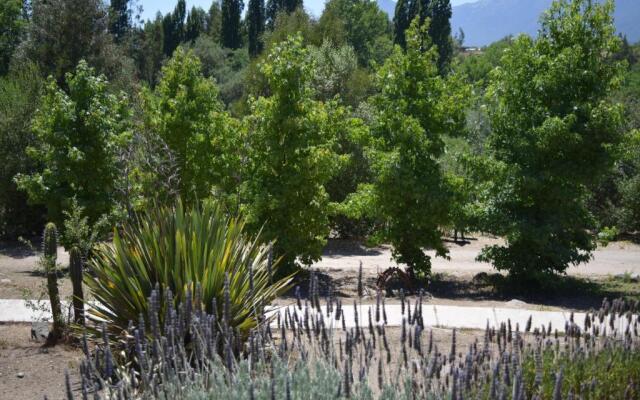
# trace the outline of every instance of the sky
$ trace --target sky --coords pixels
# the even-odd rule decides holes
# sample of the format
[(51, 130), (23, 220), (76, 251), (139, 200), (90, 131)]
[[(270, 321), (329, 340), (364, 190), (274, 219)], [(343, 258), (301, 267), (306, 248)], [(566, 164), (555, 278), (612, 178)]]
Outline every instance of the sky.
[[(142, 20), (153, 19), (158, 11), (162, 12), (163, 14), (173, 10), (178, 0), (138, 0), (138, 3), (143, 6)], [(326, 0), (304, 0), (305, 7), (312, 15), (319, 16), (321, 13)], [(199, 6), (208, 11), (209, 8), (213, 0), (186, 0), (187, 10), (188, 10), (193, 6)], [(452, 5), (457, 5), (465, 3), (477, 1), (478, 0), (451, 0)], [(249, 1), (245, 0), (245, 5)]]

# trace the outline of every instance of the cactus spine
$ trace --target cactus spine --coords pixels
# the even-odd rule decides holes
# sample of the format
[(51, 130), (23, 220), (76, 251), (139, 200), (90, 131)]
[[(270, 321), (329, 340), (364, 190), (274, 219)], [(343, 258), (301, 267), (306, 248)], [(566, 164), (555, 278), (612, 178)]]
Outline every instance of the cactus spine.
[(62, 311), (57, 281), (57, 272), (56, 268), (57, 254), (57, 229), (55, 223), (48, 223), (45, 227), (43, 235), (43, 247), (44, 261), (47, 278), (47, 287), (50, 301), (53, 320), (53, 329), (49, 336), (49, 340), (50, 344), (54, 344), (62, 335), (63, 327), (63, 323)]
[(70, 274), (73, 290), (73, 297), (74, 319), (75, 323), (83, 324), (84, 320), (84, 302), (82, 282), (83, 264), (81, 251), (75, 245), (70, 251)]

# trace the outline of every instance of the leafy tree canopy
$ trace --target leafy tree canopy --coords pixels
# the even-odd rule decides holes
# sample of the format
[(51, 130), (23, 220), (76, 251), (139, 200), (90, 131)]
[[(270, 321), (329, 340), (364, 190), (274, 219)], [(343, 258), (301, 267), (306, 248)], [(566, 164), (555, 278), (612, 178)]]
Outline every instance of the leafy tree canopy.
[(506, 52), (499, 67), (492, 74), (487, 96), (491, 104), (489, 113), (492, 130), (488, 143), (495, 162), (492, 182), (488, 190), (484, 216), (488, 231), (505, 237), (506, 245), (485, 248), (481, 258), (492, 262), (498, 270), (507, 270), (515, 276), (534, 276), (538, 273), (563, 272), (569, 265), (588, 261), (595, 246), (594, 238), (589, 229), (594, 226), (593, 218), (584, 205), (588, 186), (592, 184), (610, 167), (613, 160), (612, 150), (620, 140), (622, 117), (621, 108), (606, 101), (610, 92), (619, 82), (622, 66), (611, 59), (619, 45), (612, 21), (613, 2), (600, 4), (586, 0), (557, 0), (544, 16), (539, 37), (535, 40), (521, 35)]
[(438, 74), (436, 49), (432, 46), (428, 33), (428, 24), (421, 25), (416, 17), (407, 31), (407, 45), (404, 51), (398, 46), (377, 74), (377, 86), (381, 93), (373, 98), (373, 102), (376, 112), (368, 154), (375, 176), (373, 182), (361, 186), (357, 194), (347, 199), (347, 210), (355, 215), (363, 213), (382, 218), (384, 222), (383, 227), (378, 233), (380, 240), (390, 240), (394, 247), (394, 258), (410, 267), (412, 273), (425, 278), (430, 272), (430, 258), (422, 252), (424, 248), (434, 248), (439, 256), (446, 256), (447, 251), (442, 243), (439, 227), (448, 221), (448, 206), (452, 193), (437, 160), (444, 151), (443, 135), (455, 136), (462, 133), (464, 125), (464, 108), (470, 92), (457, 75), (444, 79)]
[(176, 157), (179, 174), (179, 190), (183, 200), (189, 203), (206, 198), (214, 192), (220, 192), (226, 195), (233, 192), (237, 178), (239, 157), (236, 146), (240, 129), (240, 125), (227, 114), (218, 98), (218, 89), (213, 80), (203, 76), (200, 61), (193, 53), (180, 47), (175, 51), (173, 56), (162, 69), (161, 78), (154, 91), (145, 90), (143, 94), (143, 104), (146, 129), (159, 135)]
[(302, 36), (298, 35), (276, 45), (260, 68), (268, 84), (270, 96), (258, 98), (252, 102), (248, 139), (249, 156), (245, 198), (249, 220), (259, 228), (263, 223), (265, 239), (277, 239), (276, 255), (284, 257), (289, 266), (297, 259), (306, 264), (319, 259), (329, 231), (329, 199), (324, 186), (335, 172), (338, 158), (334, 150), (337, 125), (331, 115), (340, 115), (338, 106), (330, 103), (326, 105), (313, 99), (314, 95), (311, 85), (311, 78), (315, 72), (308, 51), (302, 46)]
[(28, 148), (28, 154), (38, 165), (33, 173), (16, 175), (17, 186), (26, 192), (31, 202), (46, 205), (50, 219), (61, 225), (63, 212), (70, 207), (72, 199), (76, 198), (81, 207), (85, 207), (91, 221), (96, 222), (102, 215), (111, 213), (114, 203), (114, 186), (118, 175), (117, 150), (129, 139), (131, 110), (127, 99), (123, 94), (117, 95), (108, 92), (108, 80), (103, 76), (96, 76), (94, 70), (82, 59), (74, 72), (66, 75), (67, 90), (61, 89), (54, 79), (50, 78), (32, 122), (32, 128), (37, 139), (33, 146)]

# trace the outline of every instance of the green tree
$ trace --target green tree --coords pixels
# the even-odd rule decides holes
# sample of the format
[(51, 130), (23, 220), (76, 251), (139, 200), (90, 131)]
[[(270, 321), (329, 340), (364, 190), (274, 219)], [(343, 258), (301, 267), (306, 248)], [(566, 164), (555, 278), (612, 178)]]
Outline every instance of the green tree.
[(62, 83), (67, 72), (73, 72), (80, 60), (84, 59), (99, 72), (104, 74), (113, 81), (122, 74), (124, 58), (113, 44), (111, 36), (108, 31), (109, 20), (107, 6), (100, 0), (32, 0), (31, 24), (29, 23), (25, 55), (28, 59), (36, 62), (41, 72), (46, 76), (51, 75)]
[(405, 32), (409, 27), (413, 18), (416, 16), (414, 14), (412, 17), (411, 6), (411, 0), (398, 0), (396, 4), (395, 13), (393, 18), (394, 30), (394, 42), (404, 48), (406, 45)]
[(248, 35), (248, 47), (250, 56), (255, 57), (261, 53), (263, 49), (262, 35), (265, 28), (265, 15), (264, 0), (249, 0), (248, 9), (246, 19)]
[(250, 133), (247, 138), (249, 147), (247, 179), (245, 186), (246, 211), (250, 221), (258, 228), (265, 224), (263, 229), (265, 240), (277, 239), (275, 246), (275, 256), (283, 256), (286, 263), (292, 265), (298, 257), (302, 263), (307, 264), (319, 259), (329, 231), (329, 199), (324, 186), (334, 172), (338, 160), (334, 150), (336, 132), (331, 117), (334, 105), (326, 105), (313, 99), (314, 95), (310, 83), (314, 70), (307, 50), (303, 47), (301, 35), (297, 35), (275, 46), (261, 69), (269, 86), (270, 96), (259, 98), (251, 103), (252, 113), (248, 120)]
[(512, 45), (513, 39), (510, 35), (483, 48), (481, 52), (469, 54), (460, 55), (459, 62), (456, 66), (456, 70), (463, 74), (468, 78), (469, 82), (484, 90), (488, 84), (489, 76), (490, 72), (499, 65), (504, 52)]
[(438, 256), (446, 256), (447, 251), (442, 242), (439, 227), (449, 223), (449, 204), (453, 193), (437, 160), (444, 152), (443, 136), (454, 136), (463, 132), (465, 119), (464, 110), (469, 91), (460, 78), (455, 75), (445, 79), (439, 76), (437, 66), (437, 49), (432, 46), (428, 33), (428, 25), (419, 25), (419, 18), (415, 18), (406, 34), (406, 52), (397, 45), (392, 55), (378, 72), (376, 84), (381, 93), (374, 97), (375, 116), (372, 128), (372, 136), (366, 153), (372, 166), (374, 177), (372, 183), (360, 185), (358, 192), (347, 199), (347, 210), (352, 216), (367, 215), (383, 220), (377, 239), (391, 241), (394, 247), (393, 256), (397, 261), (408, 265), (411, 273), (422, 278), (430, 273), (430, 257), (423, 253), (424, 248), (435, 249)]
[(39, 104), (40, 97), (44, 83), (37, 68), (32, 62), (18, 68), (12, 69), (8, 75), (0, 78), (0, 158), (2, 162), (0, 166), (0, 236), (15, 239), (20, 235), (26, 236), (35, 234), (42, 228), (44, 212), (41, 207), (29, 206), (26, 194), (18, 189), (13, 179), (18, 173), (31, 173), (36, 166), (34, 162), (26, 153), (27, 148), (35, 144), (35, 137), (30, 126), (30, 121)]
[(244, 2), (241, 0), (222, 0), (221, 9), (221, 44), (225, 47), (232, 49), (236, 49), (242, 47), (241, 20), (241, 14), (244, 7)]
[(358, 64), (354, 49), (350, 46), (345, 44), (339, 47), (334, 46), (329, 40), (325, 40), (320, 47), (313, 46), (309, 46), (310, 55), (314, 61), (315, 67), (315, 73), (312, 79), (312, 84), (319, 100), (326, 101), (330, 100), (337, 96), (347, 95), (348, 89), (348, 84), (353, 75), (358, 69)]
[(158, 13), (155, 20), (146, 22), (140, 34), (140, 44), (139, 51), (134, 53), (134, 57), (139, 75), (139, 77), (145, 81), (150, 85), (155, 85), (157, 76), (164, 60), (164, 49), (163, 51), (164, 40), (163, 19), (160, 13)]
[(66, 75), (66, 91), (61, 89), (52, 77), (47, 84), (40, 106), (33, 119), (32, 126), (36, 139), (34, 145), (28, 148), (27, 153), (38, 165), (33, 173), (19, 174), (15, 178), (19, 188), (25, 191), (32, 203), (46, 205), (50, 220), (62, 225), (63, 212), (70, 207), (72, 200), (76, 198), (80, 206), (85, 207), (90, 221), (94, 222), (103, 215), (111, 212), (114, 202), (114, 188), (118, 173), (116, 155), (119, 148), (129, 137), (130, 109), (126, 96), (110, 94), (105, 76), (96, 76), (94, 70), (81, 60), (74, 72)]
[(4, 75), (8, 72), (10, 60), (17, 45), (18, 45), (25, 22), (23, 15), (23, 0), (6, 0), (0, 3), (0, 76)]
[(544, 274), (564, 272), (568, 266), (588, 261), (596, 242), (590, 228), (594, 228), (594, 220), (585, 205), (589, 185), (594, 185), (613, 163), (612, 150), (621, 139), (622, 109), (605, 101), (619, 80), (622, 69), (612, 58), (619, 45), (612, 19), (613, 1), (598, 4), (587, 0), (557, 0), (543, 16), (541, 29), (537, 40), (522, 35), (505, 54), (500, 67), (493, 71), (488, 91), (489, 113), (492, 130), (489, 140), (489, 148), (494, 158), (493, 181), (487, 190), (484, 214), (485, 229), (505, 238), (506, 243), (485, 248), (480, 258), (491, 262), (498, 270), (507, 270), (515, 278), (534, 279)]
[(198, 200), (203, 200), (214, 193), (219, 193), (223, 196), (232, 195), (237, 182), (239, 167), (237, 142), (240, 129), (238, 123), (227, 114), (218, 98), (218, 89), (213, 80), (203, 77), (200, 62), (193, 52), (178, 48), (172, 57), (162, 69), (161, 78), (154, 91), (145, 90), (143, 94), (143, 105), (146, 130), (157, 133), (176, 158), (179, 177), (179, 193), (186, 202), (193, 204)]
[(291, 13), (299, 9), (303, 8), (303, 0), (267, 0), (266, 11), (266, 17), (270, 28), (273, 28), (275, 22), (277, 18), (279, 13)]
[(164, 52), (167, 57), (171, 57), (176, 48), (184, 41), (185, 29), (186, 5), (185, 0), (178, 0), (173, 12), (166, 14), (163, 18), (162, 24), (163, 28), (163, 37), (164, 41), (163, 48)]
[(207, 32), (212, 39), (217, 43), (221, 43), (221, 5), (219, 0), (213, 1), (208, 13), (207, 28)]
[(622, 156), (622, 160), (626, 166), (623, 171), (623, 175), (617, 184), (620, 195), (620, 208), (618, 211), (617, 223), (622, 231), (631, 233), (636, 232), (640, 232), (640, 131), (637, 130), (630, 133), (624, 142), (624, 151)]
[(387, 14), (380, 10), (376, 2), (365, 0), (329, 0), (318, 23), (318, 29), (322, 37), (331, 41), (337, 45), (348, 44), (354, 48), (360, 65), (364, 67), (371, 67), (374, 63), (382, 64), (392, 51), (391, 28)]
[(430, 19), (429, 28), (429, 34), (433, 43), (438, 48), (438, 67), (441, 74), (446, 73), (453, 55), (453, 44), (451, 36), (451, 28), (450, 21), (452, 14), (450, 0), (399, 0), (396, 6), (396, 10), (394, 18), (394, 26), (395, 42), (404, 48), (406, 42), (405, 33), (411, 22), (417, 16), (419, 16), (422, 24), (428, 18)]
[(198, 7), (192, 7), (187, 16), (185, 28), (185, 32), (184, 41), (187, 42), (192, 43), (202, 34), (206, 31), (207, 18), (207, 14), (202, 8)]
[(228, 106), (237, 101), (240, 101), (244, 94), (245, 88), (245, 75), (246, 69), (250, 61), (246, 47), (234, 50), (226, 48), (222, 48), (219, 43), (214, 42), (209, 36), (204, 35), (198, 38), (192, 47), (195, 54), (201, 61), (204, 76), (214, 78), (220, 92), (220, 99)]
[(278, 45), (282, 42), (288, 40), (289, 36), (300, 34), (302, 37), (304, 45), (315, 44), (319, 44), (315, 22), (311, 16), (305, 12), (303, 8), (299, 8), (290, 13), (281, 13), (277, 14), (276, 18), (270, 30), (266, 31), (264, 37), (265, 49), (270, 52)]
[(121, 43), (130, 31), (132, 27), (132, 12), (129, 6), (130, 0), (111, 0), (109, 10), (109, 31), (113, 36), (116, 43)]
[(450, 0), (431, 0), (425, 14), (423, 10), (421, 13), (421, 18), (430, 18), (429, 34), (438, 51), (438, 69), (441, 74), (447, 73), (453, 56), (453, 43), (451, 33), (452, 32), (450, 20), (452, 16), (452, 10)]

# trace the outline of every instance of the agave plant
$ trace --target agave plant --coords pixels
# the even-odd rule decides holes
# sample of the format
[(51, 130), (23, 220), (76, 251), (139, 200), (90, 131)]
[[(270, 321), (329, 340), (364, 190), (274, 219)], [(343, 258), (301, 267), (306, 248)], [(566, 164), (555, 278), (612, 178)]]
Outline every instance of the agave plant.
[[(94, 322), (106, 321), (110, 331), (119, 332), (126, 330), (130, 323), (152, 315), (160, 315), (159, 325), (164, 326), (168, 301), (176, 308), (181, 306), (225, 317), (230, 327), (240, 335), (244, 335), (257, 324), (264, 307), (289, 288), (291, 276), (275, 281), (271, 278), (279, 266), (278, 260), (272, 261), (269, 256), (272, 243), (263, 243), (258, 235), (252, 237), (245, 232), (245, 223), (242, 217), (229, 217), (215, 201), (191, 208), (186, 208), (179, 199), (173, 207), (156, 207), (136, 217), (120, 229), (114, 231), (113, 243), (99, 245), (88, 264), (89, 274), (85, 275), (84, 282), (95, 301), (91, 303), (87, 317)], [(154, 290), (162, 295), (149, 298)]]

